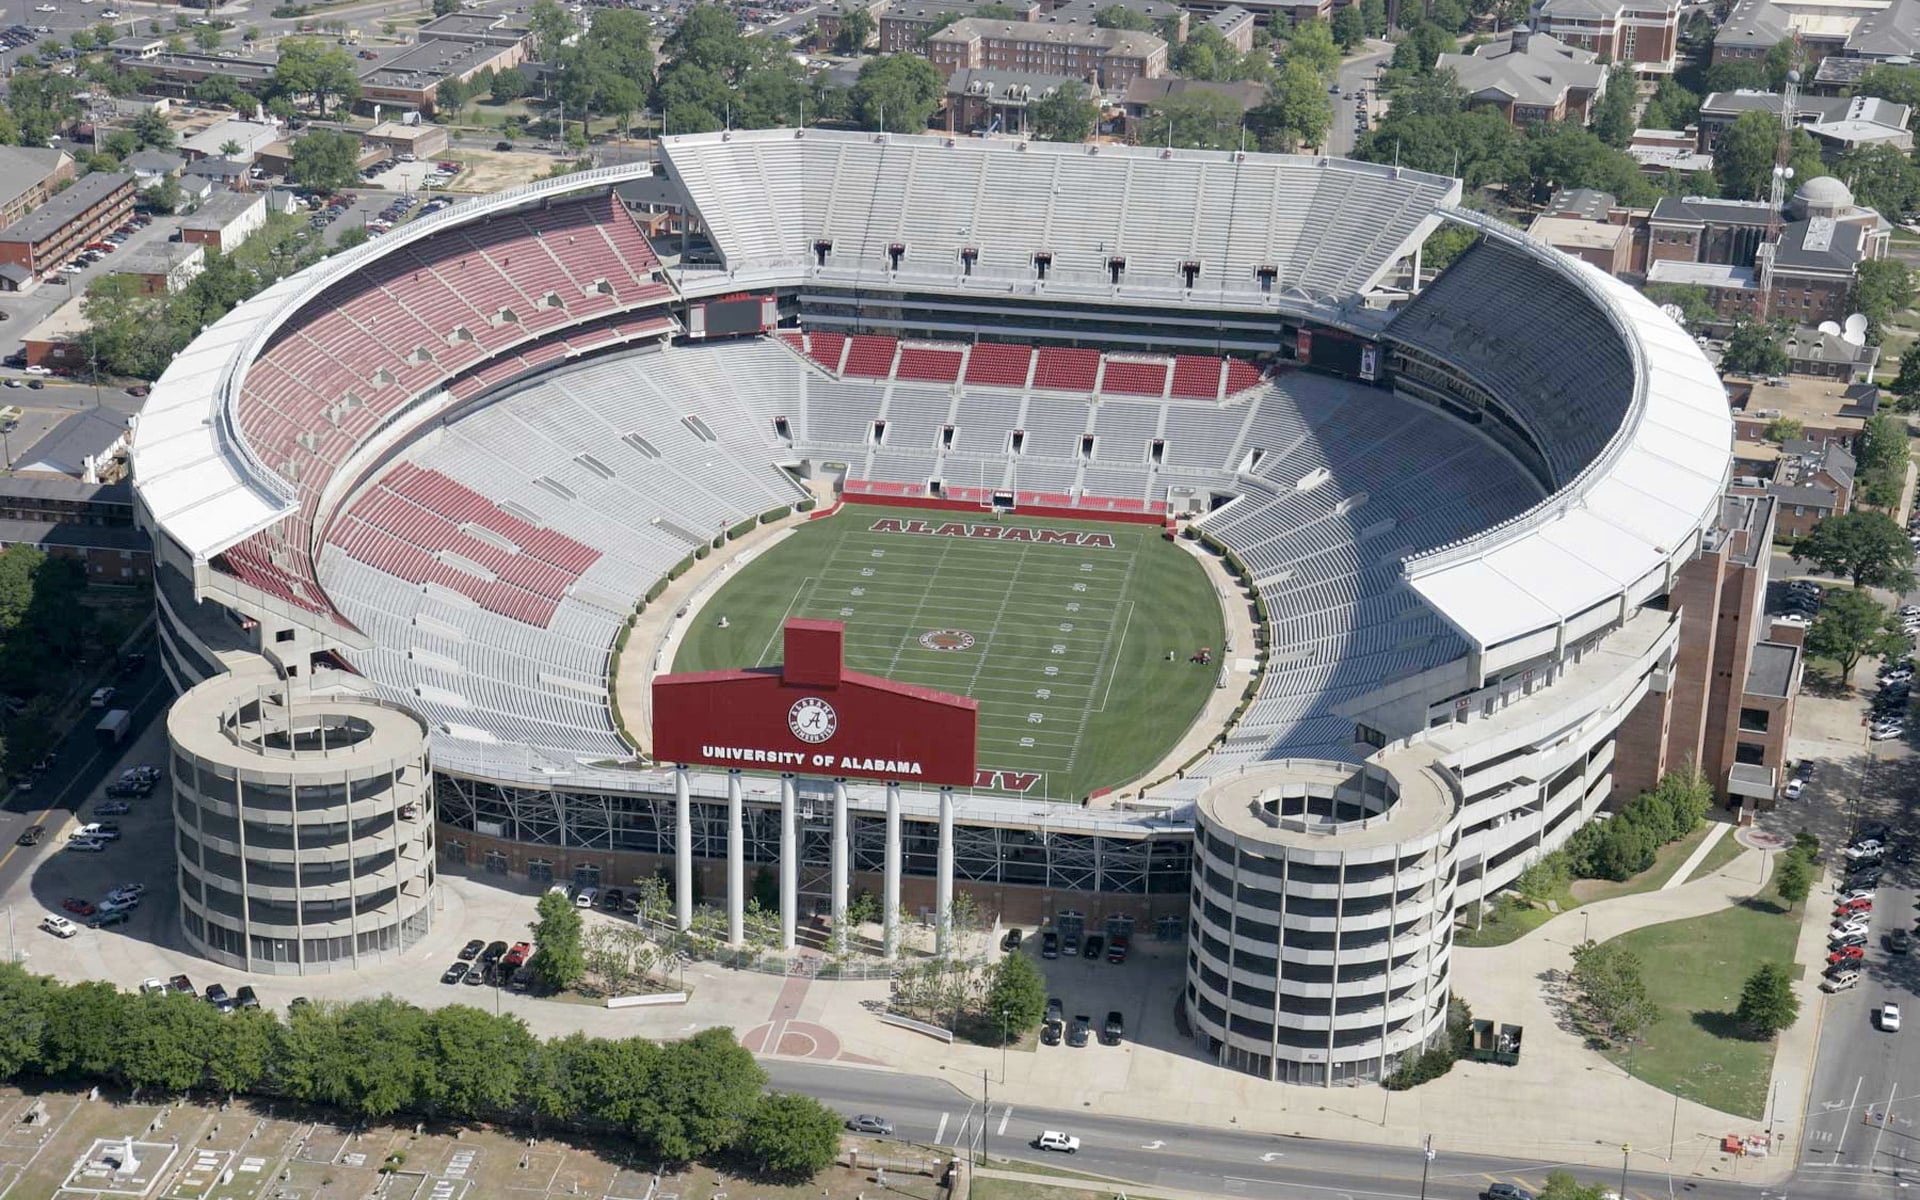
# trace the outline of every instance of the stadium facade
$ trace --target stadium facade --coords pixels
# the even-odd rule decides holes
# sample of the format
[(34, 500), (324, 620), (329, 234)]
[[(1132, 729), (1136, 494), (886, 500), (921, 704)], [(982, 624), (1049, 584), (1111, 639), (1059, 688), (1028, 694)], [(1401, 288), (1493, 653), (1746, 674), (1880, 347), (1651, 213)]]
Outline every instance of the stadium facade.
[[(355, 697), (416, 713), (427, 730), (440, 863), (482, 874), (619, 883), (678, 860), (739, 903), (741, 863), (791, 871), (802, 900), (839, 911), (845, 889), (899, 873), (902, 901), (941, 922), (955, 885), (1010, 921), (1132, 930), (1187, 944), (1186, 1019), (1206, 1051), (1237, 1070), (1313, 1085), (1377, 1078), (1444, 1029), (1455, 911), (1491, 896), (1623, 790), (1701, 754), (1712, 712), (1740, 703), (1712, 680), (1715, 658), (1757, 628), (1722, 629), (1715, 589), (1687, 583), (1766, 523), (1750, 502), (1728, 528), (1732, 426), (1722, 385), (1689, 337), (1640, 295), (1593, 269), (1460, 207), (1458, 181), (1338, 159), (779, 130), (667, 138), (658, 162), (590, 171), (459, 204), (279, 282), (204, 332), (156, 384), (133, 444), (141, 520), (154, 536), (163, 665), (177, 687), (264, 667), (288, 696)], [(847, 494), (1191, 522), (1242, 565), (1267, 614), (1251, 701), (1202, 762), (1135, 797), (1071, 805), (1008, 794), (644, 767), (613, 719), (607, 672), (636, 598), (726, 527), (830, 485)], [(235, 912), (250, 885), (200, 863), (197, 914), (250, 946)], [(1473, 229), (1475, 245), (1423, 288), (1419, 247), (1444, 222)], [(326, 958), (275, 963), (276, 970), (329, 970)]]

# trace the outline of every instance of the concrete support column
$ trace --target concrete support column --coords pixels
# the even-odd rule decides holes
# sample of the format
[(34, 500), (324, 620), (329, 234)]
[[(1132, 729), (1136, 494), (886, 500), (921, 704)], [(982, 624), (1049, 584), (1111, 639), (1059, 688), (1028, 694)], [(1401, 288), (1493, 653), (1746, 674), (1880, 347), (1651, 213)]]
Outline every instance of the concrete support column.
[(693, 855), (690, 788), (690, 779), (686, 766), (682, 764), (675, 769), (675, 898), (676, 928), (683, 932), (690, 929), (693, 918)]
[(780, 849), (779, 874), (781, 946), (784, 951), (790, 953), (796, 948), (796, 924), (798, 901), (798, 875), (800, 848), (796, 825), (796, 797), (794, 775), (787, 773), (780, 777)]
[(946, 954), (950, 947), (952, 907), (954, 883), (954, 790), (949, 787), (942, 787), (939, 794), (938, 823), (938, 843), (936, 873), (936, 954)]
[(744, 864), (743, 799), (740, 770), (734, 769), (727, 773), (727, 939), (730, 946), (738, 947), (744, 944), (744, 913), (745, 897)]
[(831, 862), (831, 907), (834, 943), (837, 950), (844, 952), (849, 942), (846, 924), (849, 901), (849, 840), (850, 836), (846, 780), (835, 779), (833, 791)]
[(883, 940), (885, 957), (892, 958), (898, 954), (900, 933), (899, 920), (903, 851), (899, 783), (889, 781), (886, 785), (884, 866), (883, 879)]

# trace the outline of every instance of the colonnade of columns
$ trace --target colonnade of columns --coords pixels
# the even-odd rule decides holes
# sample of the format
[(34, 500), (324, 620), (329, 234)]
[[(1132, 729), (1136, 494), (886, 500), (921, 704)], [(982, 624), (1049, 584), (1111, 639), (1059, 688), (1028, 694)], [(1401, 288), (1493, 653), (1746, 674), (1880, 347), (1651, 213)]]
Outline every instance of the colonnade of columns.
[[(780, 778), (778, 874), (781, 948), (789, 952), (795, 948), (801, 844), (797, 825), (795, 776), (787, 773)], [(744, 943), (745, 884), (743, 790), (739, 770), (731, 770), (727, 782), (726, 910), (728, 943), (737, 946)], [(889, 958), (898, 952), (903, 843), (899, 785), (890, 781), (886, 787), (882, 904), (884, 951)], [(830, 907), (836, 948), (844, 948), (850, 887), (851, 832), (845, 778), (833, 783), (830, 871)], [(678, 929), (690, 929), (694, 914), (692, 808), (690, 777), (683, 765), (675, 770), (675, 910)], [(950, 939), (954, 876), (954, 791), (944, 787), (939, 794), (935, 913), (937, 950), (945, 953)]]

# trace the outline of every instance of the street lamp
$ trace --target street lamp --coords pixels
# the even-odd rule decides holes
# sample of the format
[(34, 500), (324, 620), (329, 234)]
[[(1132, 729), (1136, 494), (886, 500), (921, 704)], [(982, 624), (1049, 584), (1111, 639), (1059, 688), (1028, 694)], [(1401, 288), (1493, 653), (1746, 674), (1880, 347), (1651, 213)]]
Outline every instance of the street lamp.
[(1423, 1148), (1423, 1157), (1422, 1176), (1420, 1190), (1420, 1200), (1426, 1200), (1428, 1177), (1430, 1165), (1436, 1156), (1433, 1147), (1433, 1138), (1430, 1134), (1426, 1136)]
[(1621, 1148), (1623, 1156), (1621, 1183), (1618, 1195), (1624, 1200), (1627, 1194), (1627, 1184), (1628, 1162), (1631, 1150), (1630, 1144), (1623, 1144)]

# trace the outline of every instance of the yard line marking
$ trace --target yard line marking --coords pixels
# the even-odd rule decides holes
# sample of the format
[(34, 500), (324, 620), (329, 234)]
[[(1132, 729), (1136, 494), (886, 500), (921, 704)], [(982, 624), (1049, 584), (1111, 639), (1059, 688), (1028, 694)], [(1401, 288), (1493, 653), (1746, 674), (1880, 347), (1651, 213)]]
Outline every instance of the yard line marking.
[(795, 605), (799, 603), (800, 597), (814, 577), (808, 575), (800, 580), (780, 622), (775, 624), (764, 647), (756, 662), (757, 667), (768, 665), (770, 656), (773, 652), (775, 641), (780, 638), (787, 618), (792, 616)]
[(933, 1138), (934, 1143), (938, 1144), (942, 1143), (947, 1125), (951, 1114), (943, 1111), (941, 1115), (940, 1121)]
[[(1122, 627), (1119, 643), (1113, 648), (1114, 656), (1119, 655), (1124, 648), (1125, 637), (1129, 629), (1134, 609), (1134, 602), (1130, 600), (1126, 602), (1126, 617)], [(1107, 675), (1107, 686), (1103, 694), (1099, 705), (1094, 711), (1104, 713), (1110, 696), (1112, 683), (1118, 672), (1109, 668)]]
[(1013, 1107), (1010, 1104), (1003, 1112), (1002, 1119), (997, 1128), (996, 1136), (1003, 1136), (1006, 1134), (1013, 1111)]

